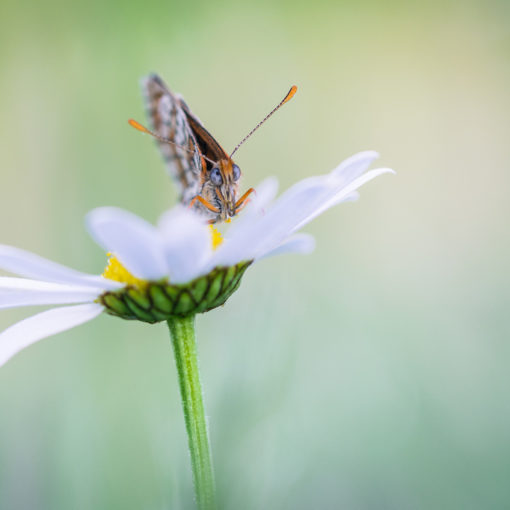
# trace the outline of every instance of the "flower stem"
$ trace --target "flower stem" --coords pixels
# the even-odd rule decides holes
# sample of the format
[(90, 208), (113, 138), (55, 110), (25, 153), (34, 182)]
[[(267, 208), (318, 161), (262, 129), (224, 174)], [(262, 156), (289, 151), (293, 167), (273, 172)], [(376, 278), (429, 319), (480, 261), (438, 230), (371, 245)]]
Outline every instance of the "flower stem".
[(197, 354), (195, 338), (194, 316), (175, 317), (168, 320), (177, 368), (183, 408), (190, 452), (194, 485), (199, 510), (211, 510), (216, 508), (215, 486), (210, 447), (198, 366)]

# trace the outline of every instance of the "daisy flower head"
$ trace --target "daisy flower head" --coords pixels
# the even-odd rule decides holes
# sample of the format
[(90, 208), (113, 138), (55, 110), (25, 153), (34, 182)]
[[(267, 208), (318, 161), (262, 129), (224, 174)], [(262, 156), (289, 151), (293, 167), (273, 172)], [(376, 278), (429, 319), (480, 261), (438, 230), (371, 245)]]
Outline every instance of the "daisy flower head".
[(357, 188), (379, 175), (393, 171), (384, 167), (367, 171), (378, 153), (367, 151), (352, 156), (328, 174), (305, 179), (295, 184), (276, 200), (277, 181), (271, 178), (261, 183), (254, 198), (239, 217), (229, 224), (223, 237), (201, 217), (188, 208), (178, 206), (164, 213), (156, 226), (127, 211), (112, 207), (97, 208), (88, 214), (86, 221), (90, 234), (109, 256), (108, 264), (101, 276), (82, 273), (17, 248), (0, 245), (0, 269), (20, 277), (0, 276), (0, 309), (38, 305), (63, 305), (22, 320), (0, 333), (0, 364), (4, 363), (19, 351), (39, 340), (91, 320), (103, 312), (123, 318), (153, 323), (176, 317), (191, 316), (223, 305), (239, 286), (243, 274), (253, 262), (274, 255), (286, 253), (310, 253), (314, 247), (314, 237), (297, 232), (305, 225), (333, 205), (358, 198)]

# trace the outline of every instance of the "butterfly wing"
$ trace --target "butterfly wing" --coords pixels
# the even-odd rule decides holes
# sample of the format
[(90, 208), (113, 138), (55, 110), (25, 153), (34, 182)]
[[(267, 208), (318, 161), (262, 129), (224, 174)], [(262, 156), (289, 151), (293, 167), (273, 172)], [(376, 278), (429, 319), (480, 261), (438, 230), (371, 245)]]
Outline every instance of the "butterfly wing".
[[(202, 153), (205, 157), (212, 161), (218, 162), (225, 159), (230, 159), (229, 155), (225, 152), (216, 140), (206, 129), (198, 118), (192, 113), (187, 105), (181, 97), (181, 105), (186, 116), (187, 120)], [(206, 160), (208, 164), (207, 168), (210, 170), (212, 167), (211, 163)]]
[[(202, 151), (189, 119), (191, 114), (188, 108), (177, 94), (172, 93), (160, 78), (156, 74), (152, 74), (142, 80), (142, 87), (145, 99), (147, 113), (153, 132), (189, 150), (185, 150), (172, 144), (157, 142), (168, 172), (178, 186), (182, 202), (187, 203), (200, 192), (203, 160), (201, 155)], [(192, 116), (194, 125), (201, 127), (201, 123), (196, 117)]]

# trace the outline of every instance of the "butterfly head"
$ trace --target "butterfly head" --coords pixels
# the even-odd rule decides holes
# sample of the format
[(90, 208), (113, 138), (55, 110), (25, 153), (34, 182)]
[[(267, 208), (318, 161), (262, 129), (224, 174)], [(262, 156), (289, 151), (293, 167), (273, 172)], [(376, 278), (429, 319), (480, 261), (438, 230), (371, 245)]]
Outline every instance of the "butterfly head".
[(218, 161), (208, 172), (208, 177), (203, 192), (204, 198), (215, 205), (219, 212), (218, 215), (220, 220), (224, 221), (233, 216), (238, 212), (236, 207), (239, 182), (241, 175), (240, 168), (230, 158)]

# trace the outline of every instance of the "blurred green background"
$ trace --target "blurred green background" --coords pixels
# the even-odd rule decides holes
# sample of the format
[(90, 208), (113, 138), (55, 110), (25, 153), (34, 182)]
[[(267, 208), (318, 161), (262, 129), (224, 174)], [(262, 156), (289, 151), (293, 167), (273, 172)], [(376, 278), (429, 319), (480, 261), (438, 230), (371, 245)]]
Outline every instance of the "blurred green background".
[[(236, 158), (244, 173), (244, 189), (270, 175), (277, 175), (283, 189), (305, 176), (324, 173), (357, 150), (374, 149), (383, 155), (379, 164), (397, 169), (397, 177), (383, 176), (361, 189), (361, 201), (333, 209), (305, 229), (316, 236), (318, 245), (314, 255), (267, 260), (249, 270), (239, 291), (224, 308), (198, 318), (199, 351), (222, 509), (510, 509), (509, 289), (510, 83), (510, 3), (506, 1), (358, 2), (122, 2), (30, 1), (0, 5), (0, 242), (22, 247), (81, 270), (100, 273), (106, 258), (83, 229), (83, 215), (97, 205), (125, 206), (153, 222), (177, 196), (151, 140), (128, 128), (129, 116), (145, 121), (138, 78), (156, 70), (187, 102), (228, 151), (297, 83), (299, 94), (243, 147)], [(105, 317), (41, 342), (17, 356), (0, 371), (0, 509), (193, 509), (190, 468), (171, 345), (164, 325), (148, 326)], [(1, 312), (0, 329), (34, 312), (36, 308)]]

